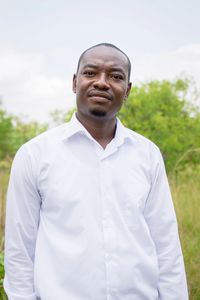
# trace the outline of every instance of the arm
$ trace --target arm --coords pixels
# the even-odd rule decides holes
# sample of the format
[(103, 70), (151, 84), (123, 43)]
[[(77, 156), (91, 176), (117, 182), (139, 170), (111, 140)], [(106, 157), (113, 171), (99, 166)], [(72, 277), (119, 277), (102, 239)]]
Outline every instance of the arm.
[(158, 286), (159, 300), (187, 300), (188, 296), (184, 265), (182, 253), (179, 238), (177, 223), (166, 174), (164, 164), (160, 153), (159, 151), (156, 167), (153, 168), (152, 181), (152, 185), (150, 193), (146, 203), (145, 212), (145, 218), (147, 223), (156, 248), (158, 258), (159, 270), (159, 279)]
[(22, 146), (17, 153), (13, 162), (8, 189), (6, 216), (5, 243), (5, 269), (4, 288), (8, 296), (9, 300), (36, 300), (36, 296), (34, 292), (33, 273), (35, 247), (39, 222), (40, 202), (41, 201), (34, 181), (34, 172), (32, 167), (30, 158), (27, 151), (26, 146)]

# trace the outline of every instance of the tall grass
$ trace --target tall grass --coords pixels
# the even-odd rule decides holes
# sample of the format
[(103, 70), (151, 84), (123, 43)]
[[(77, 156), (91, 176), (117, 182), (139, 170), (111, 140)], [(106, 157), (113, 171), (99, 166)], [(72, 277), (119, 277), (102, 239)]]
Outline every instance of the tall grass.
[(6, 200), (6, 196), (8, 181), (9, 176), (10, 164), (5, 164), (3, 165), (4, 166), (0, 165), (0, 252), (4, 251), (3, 250), (4, 244), (4, 236), (5, 218), (5, 212)]
[(0, 166), (0, 300), (7, 300), (7, 298), (4, 292), (3, 287), (4, 268), (3, 263), (3, 257), (4, 239), (4, 235), (5, 219), (5, 215), (6, 195), (8, 181), (9, 173), (10, 166), (9, 166), (6, 164), (2, 166)]
[[(185, 171), (169, 177), (171, 188), (178, 220), (180, 237), (183, 251), (187, 276), (190, 298), (190, 300), (200, 300), (200, 167), (197, 169), (189, 169)], [(5, 198), (9, 172), (8, 168), (0, 169), (0, 243), (1, 251), (3, 251), (3, 237), (5, 217)], [(1, 253), (0, 258), (0, 300), (6, 300), (2, 287), (3, 269), (3, 257)]]
[(186, 171), (180, 173), (175, 177), (170, 178), (171, 188), (173, 196), (179, 227), (180, 238), (181, 240), (184, 257), (190, 296), (190, 300), (200, 300), (200, 167), (196, 169), (189, 169)]

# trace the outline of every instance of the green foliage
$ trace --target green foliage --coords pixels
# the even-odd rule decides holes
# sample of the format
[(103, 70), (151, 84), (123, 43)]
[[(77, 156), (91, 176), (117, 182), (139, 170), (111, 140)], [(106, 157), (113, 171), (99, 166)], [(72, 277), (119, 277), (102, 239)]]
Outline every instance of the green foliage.
[(7, 300), (7, 298), (4, 291), (3, 286), (4, 270), (4, 256), (2, 252), (0, 254), (0, 300)]
[(72, 110), (67, 111), (55, 110), (50, 114), (51, 120), (51, 125), (55, 126), (69, 121), (71, 118), (73, 114), (76, 110), (75, 108), (70, 109)]
[(12, 132), (13, 128), (12, 121), (12, 117), (7, 115), (7, 114), (4, 109), (0, 109), (0, 159), (6, 155), (7, 153), (11, 153), (12, 151)]
[(20, 118), (10, 115), (0, 106), (0, 160), (7, 160), (12, 159), (14, 155), (20, 146), (27, 141), (48, 128), (46, 124), (40, 124), (36, 122), (31, 122), (27, 123), (22, 121)]
[(0, 300), (8, 300), (8, 299), (3, 289), (4, 288), (0, 289)]
[(199, 249), (200, 241), (200, 220), (199, 216), (200, 212), (200, 208), (199, 204), (200, 200), (200, 196), (199, 192), (200, 188), (200, 165), (194, 169), (190, 167), (186, 168), (185, 170), (178, 173), (175, 178), (173, 175), (170, 179), (170, 183), (173, 197), (178, 220), (180, 237), (183, 251), (188, 284), (190, 296), (190, 300), (200, 300), (200, 287), (199, 283), (200, 273), (200, 253)]
[(12, 144), (14, 152), (16, 152), (16, 151), (21, 145), (37, 135), (44, 131), (48, 128), (47, 124), (40, 124), (37, 122), (32, 122), (26, 123), (21, 120), (19, 119), (21, 118), (14, 117), (13, 120), (13, 134), (12, 139), (13, 137), (13, 142)]
[(0, 286), (4, 285), (3, 284), (4, 272), (4, 258), (3, 253), (0, 253)]
[[(200, 162), (200, 155), (189, 150), (200, 148), (200, 115), (198, 109), (187, 100), (190, 90), (191, 84), (189, 80), (183, 79), (179, 79), (173, 82), (165, 80), (163, 81), (154, 81), (133, 87), (130, 94), (129, 98), (119, 114), (119, 116), (124, 125), (154, 141), (160, 148), (164, 157), (168, 171), (172, 171), (178, 160), (180, 162), (178, 168), (182, 167), (188, 163), (192, 163), (196, 164)], [(188, 154), (181, 162), (180, 159), (186, 151)]]

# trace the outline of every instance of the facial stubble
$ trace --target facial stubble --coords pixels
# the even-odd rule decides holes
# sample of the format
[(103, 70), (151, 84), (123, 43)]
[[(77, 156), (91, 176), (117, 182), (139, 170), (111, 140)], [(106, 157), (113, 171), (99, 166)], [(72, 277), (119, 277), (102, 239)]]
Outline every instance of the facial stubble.
[(90, 109), (90, 112), (93, 116), (98, 117), (105, 117), (106, 116), (106, 112), (105, 111), (93, 108), (94, 109)]

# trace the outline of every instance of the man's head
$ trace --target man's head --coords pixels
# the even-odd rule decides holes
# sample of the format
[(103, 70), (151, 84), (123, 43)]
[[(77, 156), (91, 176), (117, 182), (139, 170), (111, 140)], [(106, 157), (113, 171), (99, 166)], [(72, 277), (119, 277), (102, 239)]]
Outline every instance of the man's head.
[(103, 43), (104, 44), (99, 44), (92, 47), (83, 52), (78, 63), (77, 72), (74, 76), (73, 81), (73, 90), (76, 95), (77, 105), (77, 109), (79, 117), (90, 118), (113, 119), (121, 107), (124, 101), (128, 96), (132, 84), (129, 82), (131, 66), (130, 61), (126, 54), (114, 45)]
[(109, 43), (99, 43), (101, 44), (97, 44), (86, 49), (80, 56), (78, 62), (77, 69), (77, 73), (78, 73), (81, 61), (85, 53), (94, 48), (102, 46), (108, 47), (118, 50), (116, 51), (120, 51), (127, 59), (128, 67), (128, 79), (130, 82), (131, 68), (131, 63), (129, 58), (126, 53), (125, 53), (119, 48), (113, 44)]

